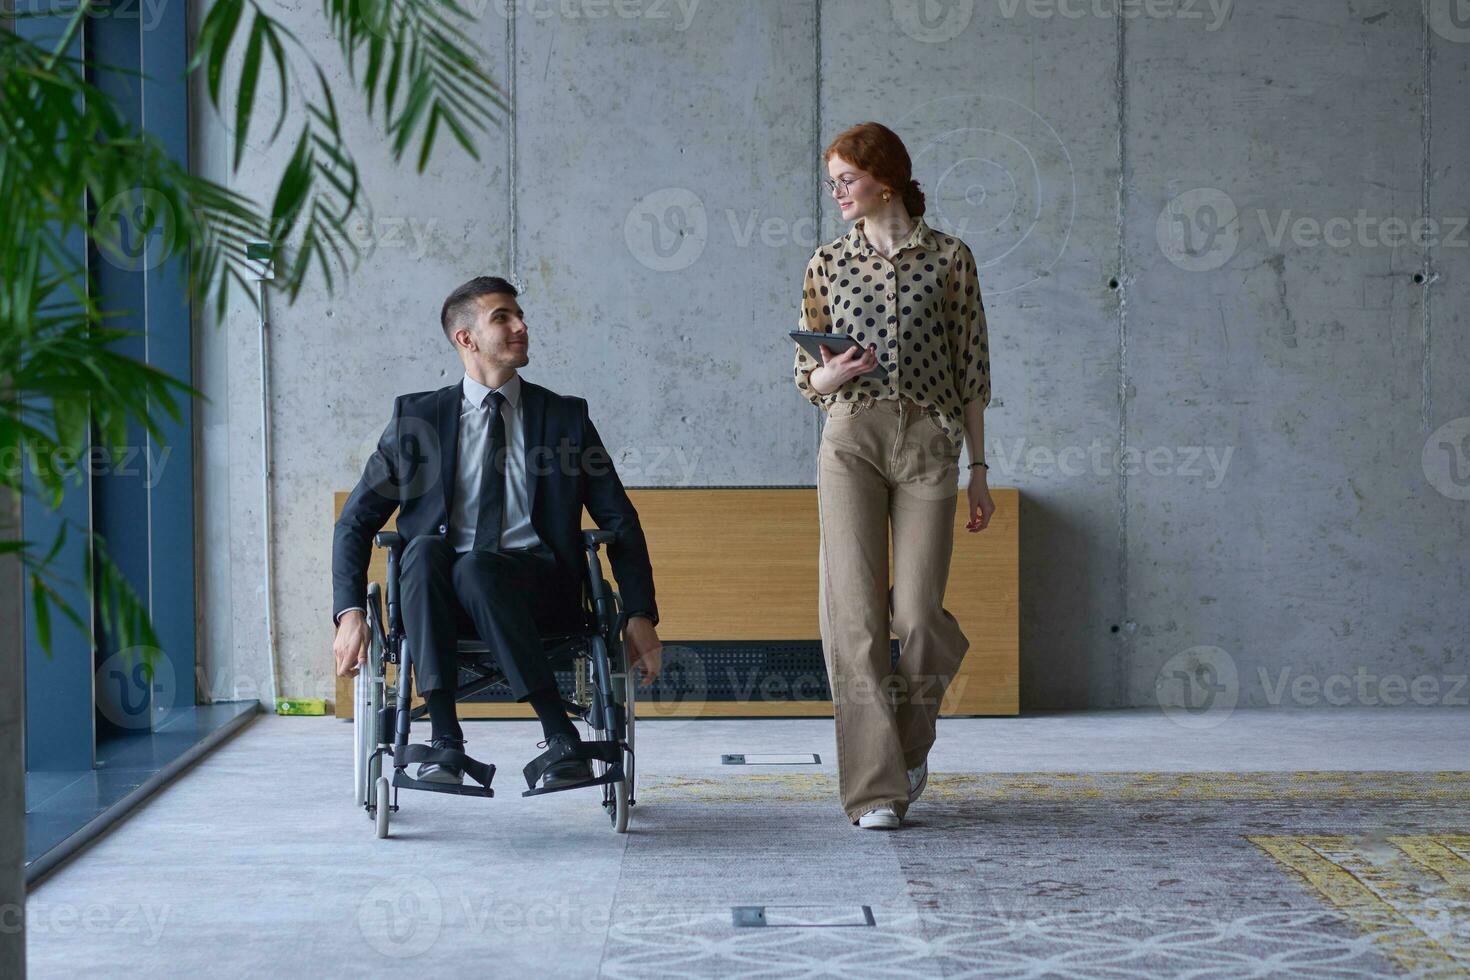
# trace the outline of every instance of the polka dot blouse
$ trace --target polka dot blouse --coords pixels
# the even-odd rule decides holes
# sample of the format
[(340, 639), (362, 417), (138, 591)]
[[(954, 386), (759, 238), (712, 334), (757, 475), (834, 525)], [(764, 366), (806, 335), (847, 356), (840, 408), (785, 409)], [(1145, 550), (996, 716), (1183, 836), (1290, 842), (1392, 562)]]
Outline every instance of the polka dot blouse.
[(974, 257), (965, 242), (933, 230), (919, 217), (912, 231), (890, 260), (879, 255), (865, 240), (860, 218), (846, 235), (818, 248), (807, 265), (799, 330), (846, 333), (862, 344), (876, 343), (879, 362), (889, 373), (887, 382), (856, 376), (825, 397), (810, 385), (809, 374), (821, 363), (797, 344), (794, 371), (796, 387), (813, 403), (825, 411), (838, 400), (853, 400), (860, 392), (889, 400), (904, 396), (939, 411), (938, 420), (957, 447), (964, 446), (963, 407), (974, 400), (989, 405), (990, 389), (987, 326)]

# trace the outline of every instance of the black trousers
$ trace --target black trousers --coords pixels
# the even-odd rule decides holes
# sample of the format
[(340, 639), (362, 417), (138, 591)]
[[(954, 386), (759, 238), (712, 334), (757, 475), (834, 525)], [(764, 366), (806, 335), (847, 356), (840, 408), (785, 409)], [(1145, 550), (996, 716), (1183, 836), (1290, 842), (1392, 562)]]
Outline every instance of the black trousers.
[(556, 562), (547, 546), (498, 552), (478, 551), (457, 553), (443, 537), (430, 535), (413, 538), (404, 549), (399, 574), (404, 628), (415, 673), (415, 685), (420, 695), (440, 688), (453, 693), (457, 686), (457, 639), (463, 635), (476, 635), (490, 647), (518, 702), (555, 686), (555, 676), (544, 654), (540, 638), (542, 630), (555, 620), (549, 600)]

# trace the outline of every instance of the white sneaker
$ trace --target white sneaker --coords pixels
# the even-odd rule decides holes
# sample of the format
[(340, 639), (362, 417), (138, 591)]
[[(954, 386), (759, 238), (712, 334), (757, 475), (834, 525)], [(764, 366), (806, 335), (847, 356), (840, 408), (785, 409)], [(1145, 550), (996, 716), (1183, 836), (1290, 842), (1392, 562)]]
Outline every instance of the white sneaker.
[(866, 829), (882, 829), (889, 830), (898, 828), (901, 820), (892, 808), (883, 807), (867, 811), (860, 816), (859, 827)]
[(917, 800), (926, 787), (928, 778), (927, 759), (921, 766), (907, 770), (909, 789), (909, 802), (912, 803)]

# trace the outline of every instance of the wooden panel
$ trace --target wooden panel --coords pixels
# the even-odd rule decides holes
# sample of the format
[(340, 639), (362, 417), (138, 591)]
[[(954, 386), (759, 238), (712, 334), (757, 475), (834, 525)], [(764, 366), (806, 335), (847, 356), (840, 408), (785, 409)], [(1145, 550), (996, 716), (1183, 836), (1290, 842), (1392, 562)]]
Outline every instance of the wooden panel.
[[(737, 640), (794, 640), (818, 638), (816, 559), (819, 540), (815, 489), (689, 489), (629, 489), (628, 494), (639, 514), (654, 564), (660, 637), (666, 641)], [(602, 550), (605, 573), (611, 569)]]
[(946, 590), (945, 607), (956, 617), (971, 645), (941, 705), (942, 715), (1014, 715), (1019, 714), (1019, 491), (1015, 488), (990, 488), (997, 508), (986, 531), (974, 533), (965, 530), (969, 507), (964, 489), (958, 495), (950, 573)]
[[(817, 514), (815, 489), (644, 488), (628, 490), (643, 525), (654, 567), (660, 617), (659, 636), (666, 644), (703, 641), (820, 640), (817, 615)], [(1014, 488), (991, 488), (998, 509), (986, 531), (973, 534), (965, 530), (968, 504), (963, 490), (957, 497), (954, 549), (945, 603), (970, 639), (970, 649), (942, 704), (943, 715), (1013, 715), (1019, 712), (1019, 492)], [(831, 716), (830, 702), (686, 702), (665, 705), (645, 700), (638, 711), (643, 717)], [(534, 717), (526, 704), (461, 703), (460, 717)], [(337, 678), (337, 715), (350, 718), (352, 708), (350, 679)], [(369, 580), (382, 582), (386, 573), (385, 553), (376, 549), (369, 570)], [(600, 552), (605, 575), (612, 579), (605, 549)], [(338, 514), (348, 494), (341, 492), (334, 499)], [(596, 526), (584, 513), (584, 527)]]

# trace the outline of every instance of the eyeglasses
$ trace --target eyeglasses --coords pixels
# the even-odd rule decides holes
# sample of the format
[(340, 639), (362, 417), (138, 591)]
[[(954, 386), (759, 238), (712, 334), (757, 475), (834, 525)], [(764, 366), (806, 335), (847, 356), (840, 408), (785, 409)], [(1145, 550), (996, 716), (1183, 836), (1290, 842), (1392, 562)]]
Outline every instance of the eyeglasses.
[(822, 178), (820, 182), (830, 195), (835, 193), (839, 182), (843, 189), (844, 194), (848, 192), (851, 185), (865, 178), (867, 174), (862, 174), (855, 177), (849, 178), (840, 178), (835, 181), (829, 178)]

